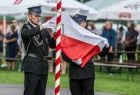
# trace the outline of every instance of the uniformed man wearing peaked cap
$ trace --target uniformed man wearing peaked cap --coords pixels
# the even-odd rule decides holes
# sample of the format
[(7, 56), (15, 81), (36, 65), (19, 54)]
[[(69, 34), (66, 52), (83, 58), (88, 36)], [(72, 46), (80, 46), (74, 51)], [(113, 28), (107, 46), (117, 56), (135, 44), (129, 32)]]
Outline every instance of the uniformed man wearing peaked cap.
[[(70, 59), (63, 53), (62, 56), (63, 59), (69, 63), (70, 63), (69, 66), (69, 80), (70, 90), (72, 95), (94, 95), (94, 82), (95, 76), (94, 65), (92, 59), (89, 60), (86, 65), (82, 68), (81, 69), (80, 65)], [(87, 16), (77, 14), (71, 18), (82, 27), (85, 28), (86, 26), (86, 20)], [(103, 56), (105, 56), (107, 54), (108, 50), (108, 48), (106, 47), (104, 47), (102, 52), (98, 55)]]
[(53, 38), (53, 37), (52, 33), (48, 31), (45, 27), (46, 24), (43, 24), (39, 25), (39, 21), (41, 16), (41, 6), (36, 6), (28, 8), (28, 19), (27, 23), (24, 24), (21, 30), (21, 35), (23, 42), (25, 50), (24, 50), (26, 55), (25, 56), (23, 60), (22, 67), (23, 72), (24, 70), (24, 78), (25, 76), (24, 85), (25, 89), (24, 90), (24, 95), (45, 95), (45, 91), (47, 82), (48, 74), (48, 63), (47, 58), (49, 47), (54, 48), (55, 46), (55, 41)]
[[(92, 59), (90, 59), (86, 65), (82, 68), (81, 69), (80, 65), (77, 64), (70, 59), (65, 55), (63, 54), (62, 58), (69, 63), (70, 63), (69, 66), (69, 80), (70, 90), (72, 95), (94, 95), (94, 77), (95, 79), (94, 70), (94, 65), (92, 61)], [(82, 27), (85, 28), (86, 26), (86, 19), (87, 17), (83, 15), (77, 14), (71, 18)]]

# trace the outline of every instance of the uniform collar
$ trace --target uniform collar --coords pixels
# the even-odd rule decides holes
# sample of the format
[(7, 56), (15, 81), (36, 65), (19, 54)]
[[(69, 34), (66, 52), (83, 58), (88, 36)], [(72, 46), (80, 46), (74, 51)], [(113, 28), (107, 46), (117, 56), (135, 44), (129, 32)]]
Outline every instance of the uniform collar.
[(38, 26), (34, 24), (30, 21), (27, 22), (33, 26), (33, 27), (37, 27)]

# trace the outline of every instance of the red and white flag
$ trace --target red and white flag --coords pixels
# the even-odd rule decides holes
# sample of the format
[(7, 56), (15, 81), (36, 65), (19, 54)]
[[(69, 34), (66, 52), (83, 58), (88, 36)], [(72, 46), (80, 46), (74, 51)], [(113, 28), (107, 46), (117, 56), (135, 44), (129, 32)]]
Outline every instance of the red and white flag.
[[(67, 57), (71, 59), (82, 67), (84, 67), (84, 66), (88, 61), (90, 59), (94, 56), (101, 52), (104, 46), (110, 47), (109, 46), (107, 39), (104, 38), (98, 35), (94, 34), (80, 26), (69, 16), (65, 13), (62, 13), (62, 28), (63, 32), (61, 38), (61, 48), (63, 52)], [(51, 21), (51, 25), (52, 23), (54, 21)]]

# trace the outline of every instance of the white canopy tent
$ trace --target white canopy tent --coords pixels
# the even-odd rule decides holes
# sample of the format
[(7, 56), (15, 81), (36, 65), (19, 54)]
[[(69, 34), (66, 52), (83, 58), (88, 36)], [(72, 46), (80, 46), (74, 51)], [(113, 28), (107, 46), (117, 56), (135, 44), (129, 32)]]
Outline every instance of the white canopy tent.
[[(16, 4), (15, 5), (15, 0), (4, 0), (3, 3), (0, 3), (0, 15), (13, 14), (17, 14), (22, 13), (20, 14), (27, 13), (27, 8), (33, 6), (38, 6), (38, 5), (42, 6), (42, 13), (46, 15), (46, 14), (49, 15), (54, 15), (56, 12), (56, 2), (47, 2), (52, 0), (23, 0), (20, 3)], [(98, 12), (96, 10), (89, 7), (77, 1), (73, 0), (62, 0), (62, 10), (67, 12), (68, 14), (73, 15), (79, 13), (79, 14), (83, 14), (88, 16), (88, 18), (94, 18), (95, 20), (94, 16), (95, 18), (95, 14), (96, 16)], [(53, 0), (54, 1), (56, 0)]]
[[(96, 20), (97, 18), (98, 11), (96, 9), (92, 8), (82, 3), (79, 2), (75, 0), (69, 0), (69, 1), (72, 5), (78, 6), (80, 9), (83, 9), (81, 10), (80, 14), (86, 15), (88, 20)], [(82, 10), (88, 10), (88, 12), (85, 11), (85, 12), (83, 11)], [(67, 0), (68, 1), (68, 0)]]
[[(1, 3), (0, 4), (0, 15), (4, 17), (3, 19), (6, 18), (7, 14), (9, 16), (14, 15), (15, 17), (20, 19), (25, 18), (25, 12), (26, 14), (28, 10), (26, 9), (29, 7), (36, 6), (40, 6), (38, 5), (42, 6), (42, 15), (44, 16), (48, 15), (46, 16), (52, 16), (56, 14), (56, 3), (55, 1), (57, 0), (5, 0)], [(77, 1), (73, 0), (62, 0), (62, 10), (63, 10), (69, 14), (72, 15), (79, 13), (79, 14), (83, 14), (88, 16), (88, 19), (95, 19), (95, 15), (96, 16), (98, 12), (95, 10)], [(19, 2), (16, 2), (17, 1)]]
[(0, 4), (0, 15), (18, 15), (22, 12), (20, 10), (16, 9), (16, 7), (11, 6), (7, 5), (9, 6), (1, 6)]
[(90, 1), (85, 3), (86, 5), (98, 10), (99, 10), (108, 6), (110, 6), (117, 3), (121, 1), (125, 1), (123, 0), (90, 0)]
[[(78, 14), (76, 13), (82, 14), (87, 16), (87, 19), (92, 19), (90, 20), (97, 19), (95, 17), (97, 16), (98, 12), (98, 11), (90, 7), (89, 7), (86, 5), (75, 0), (62, 0), (62, 8), (66, 8), (66, 10), (67, 8), (66, 13), (68, 9), (69, 10), (68, 13), (71, 12), (69, 13), (74, 13), (71, 15)], [(56, 5), (56, 3), (49, 3), (51, 4), (43, 3), (45, 4), (41, 4), (43, 5), (51, 8), (52, 6), (55, 7)], [(78, 7), (78, 10), (73, 9), (69, 8), (72, 6), (75, 6), (76, 8), (77, 9)], [(52, 0), (47, 0), (50, 1)]]
[[(22, 0), (20, 3), (16, 4), (14, 0), (4, 0), (3, 3), (0, 3), (0, 15), (11, 14), (15, 14), (19, 13), (24, 14), (22, 13), (27, 13), (27, 8), (29, 7), (36, 6), (40, 6), (38, 5), (42, 6), (42, 13), (44, 14), (48, 14), (46, 15), (50, 14), (54, 14), (57, 12), (53, 11), (54, 7), (55, 9), (56, 3), (55, 4), (49, 3), (44, 0)], [(69, 5), (65, 3), (64, 2), (63, 6), (65, 10), (66, 11), (70, 14), (76, 12), (78, 12), (79, 8), (77, 6)], [(73, 12), (71, 11), (72, 9), (73, 11)]]
[(98, 16), (99, 19), (104, 19), (119, 20), (140, 20), (140, 0), (125, 0), (123, 1), (113, 5), (100, 10)]

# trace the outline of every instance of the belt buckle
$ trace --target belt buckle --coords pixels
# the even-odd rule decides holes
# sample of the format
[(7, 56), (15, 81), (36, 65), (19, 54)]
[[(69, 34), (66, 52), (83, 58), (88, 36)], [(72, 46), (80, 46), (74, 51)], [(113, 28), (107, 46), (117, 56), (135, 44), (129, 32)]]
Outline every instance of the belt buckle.
[(43, 60), (46, 61), (47, 61), (47, 56), (43, 56)]

